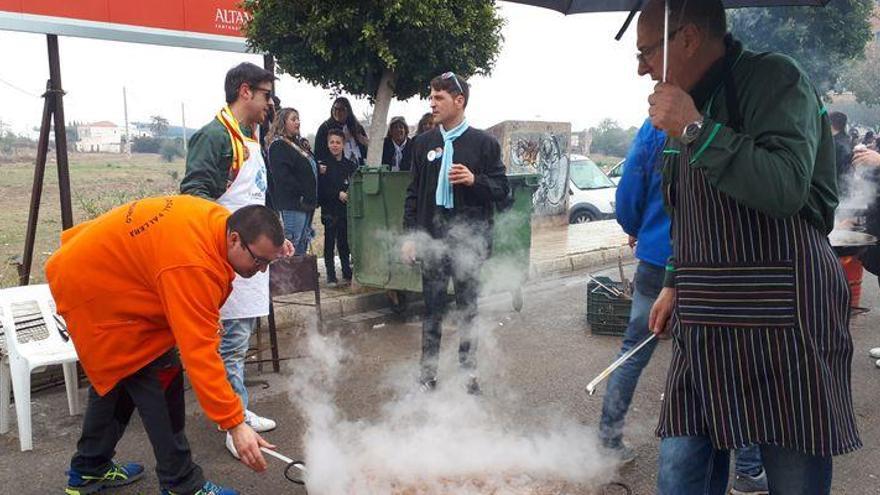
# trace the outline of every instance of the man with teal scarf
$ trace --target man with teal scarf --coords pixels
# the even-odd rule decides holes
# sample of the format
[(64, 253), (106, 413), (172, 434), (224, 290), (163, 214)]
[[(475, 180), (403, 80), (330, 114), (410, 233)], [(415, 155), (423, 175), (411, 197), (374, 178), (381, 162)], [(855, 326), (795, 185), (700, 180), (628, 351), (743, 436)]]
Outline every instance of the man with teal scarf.
[[(486, 132), (469, 127), (464, 115), (469, 96), (469, 85), (450, 71), (432, 79), (430, 102), (436, 128), (418, 136), (413, 144), (412, 180), (407, 192), (404, 215), (404, 227), (409, 236), (402, 246), (402, 259), (408, 263), (421, 262), (424, 308), (420, 384), (423, 391), (435, 389), (439, 357), (442, 320), (446, 312), (446, 295), (450, 277), (453, 282), (457, 310), (460, 314), (459, 364), (468, 375), (467, 389), (470, 394), (480, 394), (476, 373), (476, 339), (474, 321), (477, 314), (478, 280), (482, 264), (491, 252), (492, 227), (495, 204), (508, 196), (509, 187), (498, 141)], [(417, 235), (428, 235), (423, 239), (416, 240)]]

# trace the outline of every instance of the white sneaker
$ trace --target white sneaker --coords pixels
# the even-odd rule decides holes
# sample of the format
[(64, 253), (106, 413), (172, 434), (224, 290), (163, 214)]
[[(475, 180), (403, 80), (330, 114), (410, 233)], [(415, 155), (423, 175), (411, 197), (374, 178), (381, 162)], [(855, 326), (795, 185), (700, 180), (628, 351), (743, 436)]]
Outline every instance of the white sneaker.
[(227, 450), (230, 452), (235, 459), (240, 459), (234, 444), (231, 434), (228, 431), (226, 434), (226, 438), (225, 442)]
[(879, 359), (875, 362), (875, 366), (878, 368), (880, 368), (880, 359)]
[(869, 356), (872, 358), (876, 359), (880, 359), (880, 347), (876, 347), (869, 350)]
[(260, 416), (246, 409), (245, 414), (245, 421), (255, 432), (260, 433), (266, 432), (275, 429), (277, 425), (274, 420)]

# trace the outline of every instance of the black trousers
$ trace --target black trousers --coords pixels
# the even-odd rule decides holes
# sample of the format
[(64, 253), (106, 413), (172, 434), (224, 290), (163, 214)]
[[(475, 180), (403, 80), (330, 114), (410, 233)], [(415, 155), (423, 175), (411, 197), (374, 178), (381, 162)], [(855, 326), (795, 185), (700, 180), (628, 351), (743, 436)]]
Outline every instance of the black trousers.
[(442, 329), (442, 321), (447, 312), (447, 291), (450, 279), (453, 283), (457, 313), (459, 317), (459, 365), (466, 370), (474, 370), (476, 366), (477, 339), (474, 330), (474, 322), (478, 310), (477, 301), (479, 293), (479, 269), (464, 269), (447, 255), (435, 259), (423, 261), (422, 276), (424, 311), (422, 329), (421, 382), (436, 378), (439, 363)]
[(334, 247), (338, 250), (344, 279), (352, 279), (352, 272), (350, 260), (350, 252), (348, 240), (347, 221), (347, 217), (344, 215), (330, 215), (322, 216), (322, 222), (325, 228), (324, 245), (324, 259), (327, 276), (331, 280), (336, 279), (336, 273), (334, 259)]
[(82, 434), (77, 445), (77, 451), (71, 462), (71, 468), (82, 474), (96, 476), (102, 475), (111, 467), (117, 443), (123, 435), (135, 408), (139, 413), (156, 458), (156, 471), (161, 488), (184, 494), (193, 494), (206, 483), (201, 468), (192, 461), (190, 448), (184, 432), (185, 420), (185, 406), (182, 369), (177, 350), (172, 349), (132, 375), (124, 379), (105, 395), (100, 396), (90, 387), (88, 403), (84, 418)]

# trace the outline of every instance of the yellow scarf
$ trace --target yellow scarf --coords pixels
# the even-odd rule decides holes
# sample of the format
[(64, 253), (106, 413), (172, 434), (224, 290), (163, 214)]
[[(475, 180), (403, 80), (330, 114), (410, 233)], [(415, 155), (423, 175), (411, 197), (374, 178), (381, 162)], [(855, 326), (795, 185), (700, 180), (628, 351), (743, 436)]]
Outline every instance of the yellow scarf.
[(249, 152), (245, 142), (255, 142), (257, 141), (245, 135), (241, 130), (240, 125), (227, 104), (218, 113), (216, 117), (226, 129), (230, 137), (231, 141), (233, 154), (232, 161), (228, 177), (228, 186), (234, 181), (243, 164), (249, 157)]

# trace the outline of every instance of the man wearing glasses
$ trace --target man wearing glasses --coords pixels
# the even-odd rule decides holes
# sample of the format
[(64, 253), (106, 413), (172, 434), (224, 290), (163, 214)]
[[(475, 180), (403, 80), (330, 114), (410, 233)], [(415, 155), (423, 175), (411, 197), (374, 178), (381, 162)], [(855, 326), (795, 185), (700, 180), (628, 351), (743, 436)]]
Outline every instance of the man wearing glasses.
[(476, 356), (477, 340), (474, 331), (481, 267), (491, 250), (494, 205), (508, 196), (509, 186), (501, 156), (500, 146), (496, 139), (484, 131), (469, 127), (464, 114), (469, 98), (469, 85), (450, 71), (431, 80), (430, 104), (436, 128), (419, 136), (413, 144), (412, 178), (405, 200), (404, 227), (409, 233), (427, 235), (427, 242), (418, 242), (411, 237), (402, 246), (402, 259), (408, 263), (421, 262), (424, 306), (420, 384), (423, 391), (431, 391), (436, 387), (442, 322), (446, 309), (446, 295), (450, 277), (453, 282), (457, 310), (461, 315), (459, 328), (460, 342), (458, 355), (461, 368), (468, 373), (467, 392), (473, 394), (481, 393), (476, 374)]
[[(228, 71), (225, 81), (226, 104), (214, 119), (194, 134), (190, 140), (186, 161), (186, 172), (180, 186), (181, 192), (216, 201), (233, 212), (247, 205), (266, 205), (267, 173), (260, 145), (256, 137), (255, 127), (265, 121), (267, 114), (273, 106), (272, 94), (275, 77), (272, 73), (250, 63), (243, 63)], [(276, 424), (273, 420), (261, 417), (248, 409), (248, 392), (244, 382), (245, 360), (251, 334), (260, 318), (269, 313), (269, 273), (256, 273), (251, 277), (236, 277), (233, 291), (220, 311), (223, 333), (220, 349), (231, 385), (241, 399), (245, 409), (246, 422), (259, 433), (275, 429)], [(227, 431), (226, 444), (229, 451), (237, 457), (232, 436)]]
[[(829, 119), (821, 97), (794, 61), (780, 54), (751, 52), (729, 35), (722, 0), (648, 0), (639, 19), (637, 47), (643, 52), (637, 72), (659, 82), (648, 99), (651, 123), (669, 137), (664, 148), (663, 189), (671, 217), (672, 255), (666, 266), (666, 281), (649, 315), (649, 328), (657, 335), (672, 330), (672, 353), (657, 431), (660, 436), (658, 494), (726, 493), (729, 450), (751, 445), (760, 447), (770, 494), (830, 494), (834, 456), (852, 452), (861, 446), (852, 400), (850, 379), (853, 345), (849, 330), (849, 291), (842, 269), (828, 241), (838, 201), (834, 144)], [(676, 33), (669, 41), (667, 67), (660, 49), (650, 50), (662, 39), (666, 5)]]
[(67, 495), (82, 495), (132, 483), (143, 477), (143, 464), (113, 462), (113, 454), (136, 408), (156, 456), (156, 470), (162, 494), (233, 495), (239, 493), (207, 482), (200, 467), (194, 463), (184, 429), (186, 416), (182, 372), (185, 367), (194, 391), (207, 417), (229, 433), (242, 462), (258, 472), (267, 468), (259, 447), (273, 448), (245, 422), (245, 407), (229, 383), (218, 349), (219, 341), (217, 322), (235, 276), (247, 278), (266, 272), (269, 263), (292, 254), (291, 246), (284, 243), (283, 230), (277, 215), (264, 206), (250, 204), (231, 214), (224, 206), (189, 195), (139, 199), (62, 233), (62, 245), (47, 262), (46, 275), (59, 313), (65, 320), (82, 365), (91, 383), (82, 433), (70, 465)]

